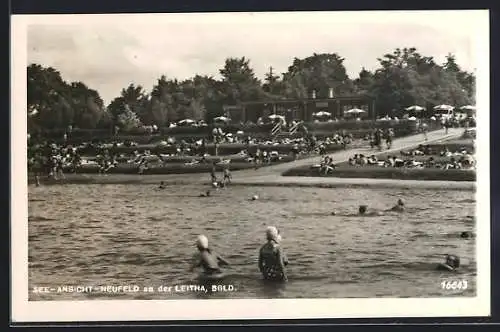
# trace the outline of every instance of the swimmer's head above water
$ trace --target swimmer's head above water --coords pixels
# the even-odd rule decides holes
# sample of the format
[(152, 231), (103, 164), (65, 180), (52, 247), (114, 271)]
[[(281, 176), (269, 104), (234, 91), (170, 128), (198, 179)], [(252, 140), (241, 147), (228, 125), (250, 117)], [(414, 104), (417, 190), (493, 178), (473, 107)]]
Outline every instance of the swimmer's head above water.
[(405, 205), (402, 199), (398, 199), (397, 204), (399, 206), (404, 206)]
[(273, 226), (269, 226), (266, 230), (266, 239), (269, 241), (273, 241), (278, 242), (281, 237), (277, 228)]
[(198, 250), (202, 251), (208, 249), (208, 239), (207, 237), (203, 235), (199, 235), (197, 238), (196, 243), (196, 247), (197, 245)]
[(470, 238), (474, 237), (474, 234), (470, 231), (463, 231), (460, 236), (462, 238)]
[(359, 208), (359, 214), (363, 215), (364, 214), (367, 212), (367, 206), (365, 205), (360, 205)]
[(451, 271), (455, 271), (459, 268), (460, 264), (460, 259), (459, 257), (455, 255), (451, 255), (447, 254), (446, 258), (444, 263), (440, 263), (437, 268), (438, 270)]

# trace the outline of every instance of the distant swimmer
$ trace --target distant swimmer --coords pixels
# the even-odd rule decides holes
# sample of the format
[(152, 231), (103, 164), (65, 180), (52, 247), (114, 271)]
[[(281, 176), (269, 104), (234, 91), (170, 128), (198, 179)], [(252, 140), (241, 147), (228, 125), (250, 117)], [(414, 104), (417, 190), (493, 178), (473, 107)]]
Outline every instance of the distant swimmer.
[(404, 212), (405, 208), (405, 205), (402, 199), (398, 199), (397, 204), (387, 211), (402, 212)]
[(259, 198), (259, 196), (257, 195), (253, 195), (251, 199), (252, 200), (258, 200)]
[(258, 266), (265, 280), (284, 282), (288, 280), (286, 273), (285, 266), (288, 265), (288, 260), (282, 248), (279, 243), (281, 239), (279, 232), (276, 227), (269, 226), (266, 230), (267, 243), (262, 246), (259, 253)]
[(437, 266), (437, 270), (446, 271), (455, 271), (459, 268), (460, 264), (460, 259), (458, 256), (454, 255), (446, 255), (446, 258), (445, 263), (441, 263)]
[(201, 197), (209, 197), (211, 195), (211, 191), (209, 190), (208, 190), (204, 193), (202, 193), (198, 196)]
[(166, 185), (164, 181), (161, 181), (159, 186), (158, 189), (166, 189)]
[(473, 238), (474, 236), (473, 232), (469, 231), (463, 231), (462, 233), (461, 231), (460, 237), (463, 238)]
[(229, 265), (229, 262), (216, 253), (210, 249), (208, 245), (208, 241), (207, 237), (203, 235), (199, 235), (197, 239), (196, 244), (198, 251), (195, 255), (194, 259), (194, 263), (191, 268), (191, 272), (196, 268), (200, 267), (203, 269), (203, 273), (200, 276), (200, 278), (210, 280), (220, 279), (224, 277), (223, 271), (220, 269), (220, 265)]
[(223, 181), (229, 183), (231, 183), (232, 177), (231, 173), (228, 167), (226, 167), (225, 169), (224, 167), (224, 172)]
[(380, 216), (384, 214), (380, 211), (372, 210), (368, 210), (367, 206), (365, 205), (360, 205), (358, 210), (358, 214), (362, 216)]

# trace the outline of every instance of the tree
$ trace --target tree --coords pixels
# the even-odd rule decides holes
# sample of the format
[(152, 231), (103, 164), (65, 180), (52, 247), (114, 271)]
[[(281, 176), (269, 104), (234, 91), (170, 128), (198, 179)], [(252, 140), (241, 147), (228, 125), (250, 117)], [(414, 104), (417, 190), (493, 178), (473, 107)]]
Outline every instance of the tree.
[(74, 82), (70, 84), (65, 82), (58, 71), (51, 67), (46, 68), (36, 64), (31, 64), (27, 69), (27, 98), (28, 110), (31, 115), (28, 122), (30, 129), (36, 128), (41, 129), (65, 129), (70, 125), (74, 127), (85, 128), (95, 128), (104, 112), (103, 102), (97, 91), (91, 89), (81, 82)]
[(295, 58), (292, 64), (284, 75), (285, 91), (286, 97), (299, 98), (307, 98), (314, 89), (316, 93), (317, 98), (328, 98), (330, 94), (330, 89), (333, 89), (334, 95), (339, 96), (352, 94), (354, 89), (353, 85), (347, 74), (345, 66), (343, 65), (344, 59), (335, 53), (326, 53), (318, 54), (314, 53), (313, 55), (304, 59)]
[(400, 110), (413, 104), (424, 105), (429, 108), (438, 104), (446, 103), (456, 105), (465, 102), (468, 98), (466, 90), (461, 85), (457, 78), (456, 73), (458, 66), (452, 62), (443, 67), (436, 64), (432, 57), (423, 56), (417, 52), (416, 48), (398, 48), (394, 51), (378, 59), (381, 67), (375, 72), (373, 85), (370, 94), (377, 96), (377, 108), (381, 114), (388, 113), (392, 110)]
[(467, 98), (471, 104), (475, 103), (475, 97), (476, 87), (475, 89), (476, 82), (475, 75), (466, 71), (463, 71), (460, 67), (456, 62), (456, 57), (451, 53), (446, 56), (446, 61), (443, 65), (444, 70), (449, 73), (456, 76), (456, 79), (460, 85), (465, 91), (467, 95)]
[(142, 116), (144, 112), (148, 109), (149, 103), (150, 102), (149, 97), (144, 91), (142, 86), (138, 85), (131, 84), (126, 88), (122, 90), (120, 96), (112, 100), (108, 106), (108, 111), (114, 121), (118, 120), (119, 115), (127, 109), (135, 113), (139, 116)]
[(133, 129), (139, 128), (142, 124), (136, 113), (132, 111), (130, 107), (126, 104), (123, 111), (118, 115), (117, 122), (121, 130), (125, 131), (125, 132), (129, 131)]
[(230, 58), (226, 59), (224, 67), (219, 71), (222, 76), (222, 87), (225, 103), (230, 104), (236, 104), (242, 101), (259, 100), (264, 96), (260, 81), (255, 76), (254, 70), (250, 68), (249, 60), (244, 57), (240, 58)]
[(363, 67), (359, 74), (359, 77), (357, 78), (353, 81), (354, 87), (354, 89), (357, 94), (364, 95), (372, 95), (372, 90), (375, 82), (375, 78), (373, 73), (367, 70)]

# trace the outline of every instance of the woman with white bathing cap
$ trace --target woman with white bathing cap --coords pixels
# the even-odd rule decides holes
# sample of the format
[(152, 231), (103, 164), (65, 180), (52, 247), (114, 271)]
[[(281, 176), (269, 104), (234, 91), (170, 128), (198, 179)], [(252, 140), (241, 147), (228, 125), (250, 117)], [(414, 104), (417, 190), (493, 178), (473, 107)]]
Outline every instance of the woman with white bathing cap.
[(218, 279), (223, 277), (223, 273), (220, 268), (219, 263), (222, 265), (230, 265), (227, 261), (219, 255), (210, 249), (208, 243), (208, 238), (203, 235), (199, 235), (196, 240), (196, 244), (198, 252), (195, 256), (195, 262), (191, 268), (192, 271), (197, 267), (203, 267), (203, 273), (202, 278), (213, 279)]
[(288, 263), (285, 253), (279, 243), (281, 240), (281, 236), (277, 228), (273, 226), (269, 226), (266, 230), (267, 243), (262, 246), (260, 250), (258, 263), (259, 269), (265, 280), (276, 281), (287, 281), (285, 267)]

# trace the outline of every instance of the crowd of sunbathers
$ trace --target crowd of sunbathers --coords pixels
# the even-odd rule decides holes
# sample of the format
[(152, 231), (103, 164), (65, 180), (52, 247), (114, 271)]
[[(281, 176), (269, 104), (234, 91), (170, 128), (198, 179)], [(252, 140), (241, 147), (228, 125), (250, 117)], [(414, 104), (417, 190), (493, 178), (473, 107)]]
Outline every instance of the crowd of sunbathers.
[[(379, 159), (374, 155), (366, 156), (362, 154), (356, 154), (348, 160), (349, 165), (354, 166), (369, 166), (373, 165), (377, 166), (390, 167), (421, 168), (459, 169), (473, 169), (475, 166), (475, 159), (472, 152), (464, 148), (458, 150), (460, 151), (452, 152), (446, 147), (439, 151), (435, 151), (428, 145), (420, 145), (417, 149), (406, 151), (400, 151), (399, 156), (394, 155), (390, 155), (383, 159)], [(425, 159), (421, 158), (423, 156), (429, 156)]]

